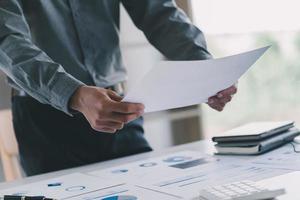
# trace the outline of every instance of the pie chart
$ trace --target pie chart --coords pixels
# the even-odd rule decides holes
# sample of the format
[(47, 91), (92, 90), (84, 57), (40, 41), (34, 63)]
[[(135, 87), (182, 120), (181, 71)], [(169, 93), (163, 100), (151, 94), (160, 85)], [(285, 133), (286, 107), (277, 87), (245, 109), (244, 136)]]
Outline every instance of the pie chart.
[(137, 200), (137, 197), (128, 195), (121, 195), (119, 196), (113, 196), (102, 199), (103, 200)]
[(165, 158), (167, 159), (163, 160), (164, 162), (171, 163), (181, 162), (186, 161), (192, 159), (192, 157), (182, 156), (172, 156), (174, 157)]

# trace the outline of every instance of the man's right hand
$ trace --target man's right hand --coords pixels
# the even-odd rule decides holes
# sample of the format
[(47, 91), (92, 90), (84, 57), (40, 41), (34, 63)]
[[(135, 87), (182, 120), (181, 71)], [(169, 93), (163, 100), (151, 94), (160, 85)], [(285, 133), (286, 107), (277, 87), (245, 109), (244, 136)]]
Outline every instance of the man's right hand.
[(81, 86), (75, 92), (70, 101), (70, 108), (71, 108), (82, 113), (88, 121), (93, 129), (98, 131), (110, 133), (114, 133), (118, 130), (122, 129), (125, 124), (141, 116), (144, 112), (144, 105), (137, 103), (131, 103), (121, 102), (122, 98), (116, 93), (111, 90), (100, 88), (99, 87)]

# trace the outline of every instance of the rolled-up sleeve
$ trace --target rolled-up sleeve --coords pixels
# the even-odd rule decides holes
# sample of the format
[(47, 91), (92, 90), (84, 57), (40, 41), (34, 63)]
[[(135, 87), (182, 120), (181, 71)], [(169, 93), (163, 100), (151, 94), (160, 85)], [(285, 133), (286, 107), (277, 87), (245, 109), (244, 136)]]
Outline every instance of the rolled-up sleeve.
[(195, 26), (191, 22), (184, 12), (178, 8), (173, 0), (123, 0), (121, 1), (137, 27), (143, 31), (149, 42), (164, 54), (168, 59), (175, 60), (189, 60), (208, 59), (212, 57), (207, 50), (206, 43), (203, 33)]
[(51, 105), (56, 108), (69, 114), (71, 114), (68, 108), (69, 100), (77, 88), (84, 84), (65, 71), (60, 64), (56, 63), (32, 42), (28, 25), (24, 17), (21, 4), (18, 0), (0, 0), (0, 69), (21, 88), (27, 93), (42, 103)]

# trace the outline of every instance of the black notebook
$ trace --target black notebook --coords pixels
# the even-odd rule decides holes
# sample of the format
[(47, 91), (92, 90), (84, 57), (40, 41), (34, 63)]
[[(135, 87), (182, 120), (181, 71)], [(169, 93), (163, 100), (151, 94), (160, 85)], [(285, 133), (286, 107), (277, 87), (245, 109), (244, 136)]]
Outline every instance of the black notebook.
[(299, 135), (300, 135), (300, 131), (296, 128), (292, 128), (287, 131), (283, 132), (272, 137), (269, 137), (263, 140), (259, 141), (232, 142), (220, 143), (216, 144), (215, 147), (217, 151), (217, 154), (228, 154), (233, 155), (231, 154), (242, 155), (255, 155), (263, 153), (278, 147), (292, 141), (293, 139)]
[(225, 132), (220, 136), (214, 137), (211, 139), (215, 142), (222, 143), (228, 142), (255, 141), (259, 141), (273, 136), (282, 132), (286, 131), (294, 126), (294, 122), (292, 121), (284, 121), (282, 122), (260, 122), (250, 123), (243, 126), (238, 127), (229, 131)]

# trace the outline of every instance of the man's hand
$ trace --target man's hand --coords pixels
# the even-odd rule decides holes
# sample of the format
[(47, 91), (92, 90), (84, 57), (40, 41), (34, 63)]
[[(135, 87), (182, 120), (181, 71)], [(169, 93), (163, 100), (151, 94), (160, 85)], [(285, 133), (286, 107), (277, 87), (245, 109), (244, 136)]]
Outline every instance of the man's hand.
[(144, 112), (144, 107), (142, 104), (132, 103), (127, 103), (121, 102), (122, 98), (117, 94), (113, 91), (96, 87), (82, 86), (78, 88), (72, 97), (70, 103), (71, 108), (80, 112), (84, 115), (89, 122), (92, 128), (98, 131), (110, 133), (114, 133), (118, 130), (122, 129), (125, 123), (127, 123), (141, 116)]
[(232, 97), (237, 91), (237, 86), (235, 85), (220, 92), (216, 95), (208, 99), (208, 105), (212, 108), (218, 111), (222, 111), (227, 103), (231, 101)]

